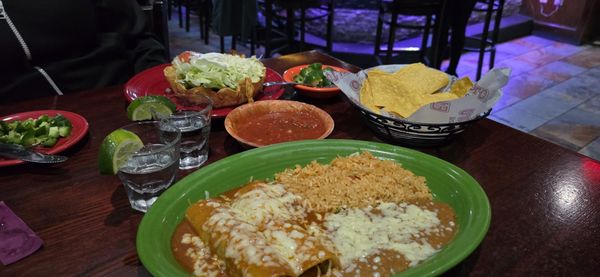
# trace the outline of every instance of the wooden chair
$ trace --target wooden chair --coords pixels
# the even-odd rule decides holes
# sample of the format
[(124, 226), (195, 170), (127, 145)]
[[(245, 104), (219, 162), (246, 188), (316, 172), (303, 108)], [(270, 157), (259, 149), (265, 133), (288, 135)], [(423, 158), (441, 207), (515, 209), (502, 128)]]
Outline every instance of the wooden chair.
[[(431, 66), (436, 66), (439, 53), (439, 37), (444, 8), (447, 0), (381, 0), (380, 2), (374, 49), (374, 55), (379, 56), (382, 51), (386, 52), (385, 62), (389, 63), (393, 53), (394, 53), (395, 35), (397, 28), (415, 29), (422, 31), (422, 40), (419, 49), (419, 60)], [(400, 15), (421, 16), (425, 17), (425, 25), (410, 25), (397, 23)], [(384, 23), (389, 25), (389, 35), (386, 49), (381, 47), (383, 28)], [(432, 32), (431, 54), (429, 58), (426, 57), (429, 41), (429, 36)], [(388, 13), (391, 19), (388, 22), (385, 18)]]

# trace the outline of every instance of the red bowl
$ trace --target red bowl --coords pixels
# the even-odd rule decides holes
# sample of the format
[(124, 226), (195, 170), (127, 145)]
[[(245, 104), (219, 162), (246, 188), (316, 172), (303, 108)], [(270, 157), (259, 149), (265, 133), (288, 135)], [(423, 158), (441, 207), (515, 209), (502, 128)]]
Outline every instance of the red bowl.
[[(340, 88), (334, 87), (320, 88), (302, 85), (295, 85), (294, 87), (298, 90), (300, 94), (307, 97), (318, 98), (328, 98), (333, 97), (340, 93)], [(290, 68), (283, 73), (283, 79), (287, 82), (293, 82), (295, 76), (299, 74), (302, 69), (308, 66), (308, 64), (304, 64)], [(329, 65), (323, 65), (322, 68), (330, 67), (336, 71), (341, 72), (350, 72), (343, 68), (338, 67)]]

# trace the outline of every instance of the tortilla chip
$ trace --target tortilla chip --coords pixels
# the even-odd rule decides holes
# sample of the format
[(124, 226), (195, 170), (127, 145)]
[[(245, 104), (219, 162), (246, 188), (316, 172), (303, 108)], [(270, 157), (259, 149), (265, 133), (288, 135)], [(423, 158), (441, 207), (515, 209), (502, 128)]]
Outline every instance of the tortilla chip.
[(399, 83), (395, 77), (388, 73), (389, 74), (383, 75), (369, 75), (368, 81), (370, 79), (371, 88), (373, 95), (373, 103), (375, 106), (382, 107), (387, 106), (390, 102), (390, 100), (395, 99), (409, 93), (406, 89), (403, 84)]
[(250, 78), (245, 78), (243, 82), (240, 83), (241, 86), (243, 86), (241, 90), (242, 91), (246, 93), (246, 95), (245, 95), (248, 101), (248, 103), (250, 103), (254, 102), (253, 96), (254, 94), (255, 88)]
[(473, 83), (470, 79), (469, 77), (463, 77), (453, 83), (451, 88), (450, 93), (457, 95), (458, 97), (462, 97), (472, 88), (474, 84)]
[(468, 78), (459, 80), (461, 82), (451, 88), (456, 89), (456, 93), (432, 93), (440, 90), (448, 84), (449, 80), (448, 76), (444, 73), (435, 69), (429, 68), (420, 63), (407, 65), (394, 73), (390, 73), (376, 69), (372, 70), (367, 73), (367, 78), (363, 83), (360, 93), (360, 102), (374, 112), (379, 113), (382, 109), (388, 112), (405, 118), (409, 117), (420, 108), (426, 105), (436, 102), (454, 100), (464, 95), (463, 90), (472, 84)]
[(390, 100), (388, 104), (384, 109), (389, 112), (396, 114), (404, 118), (408, 117), (422, 106), (421, 104), (424, 100), (422, 95), (413, 95), (413, 97), (398, 97)]
[(379, 109), (374, 103), (373, 95), (373, 91), (369, 79), (366, 79), (363, 84), (360, 91), (360, 96), (359, 101), (373, 112), (380, 114)]
[(368, 76), (377, 76), (386, 75), (390, 75), (391, 73), (378, 69), (373, 69), (368, 72)]
[(390, 101), (388, 105), (384, 106), (386, 111), (392, 112), (405, 118), (409, 117), (415, 112), (422, 107), (429, 104), (436, 102), (453, 100), (459, 97), (455, 95), (450, 93), (436, 93), (438, 94), (426, 95), (414, 95), (410, 96), (398, 97)]
[(394, 76), (398, 78), (399, 82), (411, 93), (420, 94), (431, 94), (445, 87), (449, 81), (448, 75), (436, 69), (430, 68), (421, 63), (414, 63), (406, 66), (393, 73)]

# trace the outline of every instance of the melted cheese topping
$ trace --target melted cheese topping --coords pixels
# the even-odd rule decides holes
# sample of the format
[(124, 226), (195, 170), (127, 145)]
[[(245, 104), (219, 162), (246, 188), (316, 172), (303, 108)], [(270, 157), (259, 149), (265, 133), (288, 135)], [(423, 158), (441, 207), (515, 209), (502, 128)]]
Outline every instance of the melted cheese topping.
[(203, 228), (206, 233), (211, 233), (211, 241), (215, 248), (221, 248), (217, 246), (225, 246), (224, 251), (225, 257), (233, 260), (235, 264), (242, 268), (241, 263), (243, 262), (256, 265), (277, 267), (283, 262), (273, 247), (269, 246), (265, 237), (259, 230), (257, 226), (241, 220), (239, 214), (234, 210), (223, 207), (219, 207), (204, 225)]
[(240, 194), (236, 193), (235, 200), (231, 204), (231, 208), (236, 211), (238, 216), (250, 223), (262, 227), (270, 221), (290, 221), (299, 219), (305, 217), (307, 208), (300, 197), (285, 190), (283, 185), (279, 184), (267, 185), (269, 184), (260, 184), (254, 189)]
[(221, 272), (220, 269), (225, 267), (224, 262), (215, 255), (211, 253), (209, 249), (199, 237), (188, 233), (182, 236), (181, 243), (185, 245), (189, 245), (193, 246), (187, 249), (186, 256), (190, 257), (191, 259), (195, 260), (194, 265), (194, 270), (193, 274), (196, 276), (201, 276), (214, 277), (219, 276)]
[(382, 203), (377, 208), (356, 208), (344, 210), (336, 214), (328, 214), (325, 219), (324, 226), (340, 254), (342, 266), (346, 268), (352, 266), (352, 261), (364, 259), (368, 256), (374, 254), (383, 249), (392, 250), (404, 255), (412, 267), (438, 251), (422, 237), (436, 231), (440, 228), (440, 222), (436, 213), (411, 204)]

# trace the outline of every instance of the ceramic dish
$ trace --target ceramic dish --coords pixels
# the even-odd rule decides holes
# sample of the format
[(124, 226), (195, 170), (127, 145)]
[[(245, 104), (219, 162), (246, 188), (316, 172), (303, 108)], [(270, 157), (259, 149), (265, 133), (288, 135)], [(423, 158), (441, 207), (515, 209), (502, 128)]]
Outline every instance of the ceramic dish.
[(336, 157), (363, 151), (368, 151), (380, 158), (393, 160), (417, 174), (427, 178), (427, 182), (435, 198), (451, 205), (456, 212), (458, 225), (458, 230), (454, 239), (431, 258), (416, 266), (398, 274), (395, 276), (436, 276), (448, 270), (466, 258), (482, 241), (489, 227), (491, 216), (490, 204), (484, 191), (470, 175), (461, 169), (441, 159), (410, 149), (368, 141), (342, 140), (312, 140), (278, 144), (254, 149), (236, 154), (209, 165), (189, 175), (163, 193), (142, 220), (137, 233), (137, 252), (146, 269), (154, 276), (190, 276), (175, 259), (171, 251), (170, 241), (176, 227), (183, 219), (185, 211), (190, 204), (205, 198), (207, 194), (212, 197), (245, 184), (250, 180), (273, 178), (273, 174), (296, 165), (305, 165), (314, 160), (324, 164)]
[[(137, 74), (128, 81), (125, 86), (124, 93), (125, 98), (130, 102), (139, 97), (149, 95), (160, 95), (170, 97), (174, 97), (168, 82), (163, 75), (163, 69), (170, 64), (165, 64), (150, 68)], [(266, 88), (254, 98), (256, 101), (277, 99), (281, 97), (285, 91), (283, 87), (279, 86), (273, 86)], [(265, 82), (282, 82), (283, 78), (280, 74), (269, 68), (266, 68)], [(223, 118), (236, 107), (234, 106), (230, 107), (224, 107), (211, 110), (213, 118)]]
[[(335, 86), (329, 87), (320, 88), (303, 85), (296, 85), (294, 86), (299, 92), (299, 93), (307, 97), (318, 98), (328, 98), (336, 96), (340, 93), (340, 89)], [(302, 69), (308, 66), (308, 64), (304, 64), (306, 65), (301, 65), (290, 68), (283, 73), (283, 79), (287, 82), (294, 82), (294, 77), (299, 74)], [(330, 67), (336, 71), (341, 72), (350, 72), (343, 68), (327, 65), (323, 65), (322, 68)]]
[[(47, 154), (56, 154), (67, 149), (75, 144), (84, 137), (88, 130), (88, 123), (85, 118), (75, 113), (59, 110), (40, 110), (38, 111), (33, 111), (21, 113), (0, 117), (0, 120), (6, 121), (8, 122), (16, 120), (25, 120), (31, 118), (35, 119), (42, 115), (55, 116), (60, 113), (71, 122), (72, 126), (71, 134), (67, 137), (59, 139), (57, 143), (52, 147), (35, 147), (34, 150)], [(20, 160), (16, 160), (0, 157), (0, 167), (20, 164), (25, 162)]]
[[(279, 142), (309, 139), (324, 139), (331, 133), (334, 127), (334, 121), (328, 113), (312, 105), (296, 101), (282, 100), (269, 100), (267, 101), (260, 101), (240, 106), (232, 111), (226, 118), (224, 124), (227, 132), (245, 147), (260, 147)], [(255, 135), (248, 134), (253, 130), (246, 131), (249, 124), (255, 124), (262, 118), (259, 126), (257, 126)], [(270, 139), (275, 140), (279, 140), (277, 142), (269, 141)], [(315, 122), (307, 122), (311, 120)]]

